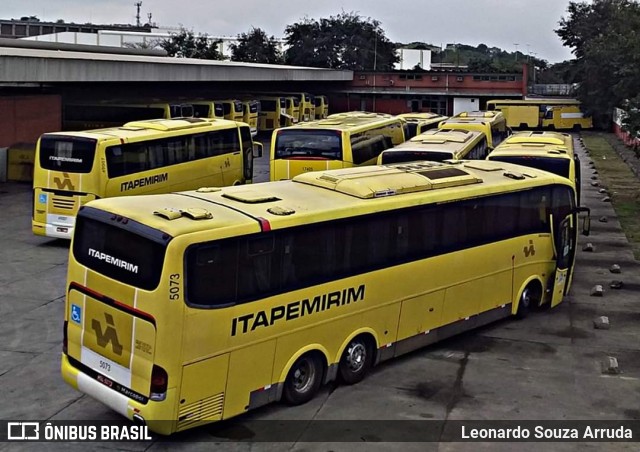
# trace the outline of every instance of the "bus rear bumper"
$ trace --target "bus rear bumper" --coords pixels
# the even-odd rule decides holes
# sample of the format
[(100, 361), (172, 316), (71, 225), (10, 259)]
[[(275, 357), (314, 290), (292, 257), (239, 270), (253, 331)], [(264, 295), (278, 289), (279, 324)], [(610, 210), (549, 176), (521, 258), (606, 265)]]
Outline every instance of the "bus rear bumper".
[(61, 371), (63, 379), (68, 385), (100, 402), (121, 415), (139, 425), (145, 424), (149, 426), (149, 429), (159, 434), (168, 435), (175, 431), (176, 422), (171, 417), (171, 412), (174, 407), (176, 392), (175, 388), (168, 390), (166, 399), (160, 404), (151, 400), (145, 404), (137, 402), (124, 395), (119, 393), (82, 372), (71, 364), (66, 354), (62, 353), (61, 362)]

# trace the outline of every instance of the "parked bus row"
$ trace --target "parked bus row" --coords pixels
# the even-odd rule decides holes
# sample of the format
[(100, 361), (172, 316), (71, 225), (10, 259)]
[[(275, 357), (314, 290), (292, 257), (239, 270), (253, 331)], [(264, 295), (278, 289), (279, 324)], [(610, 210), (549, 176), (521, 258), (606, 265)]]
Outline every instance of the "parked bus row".
[(128, 122), (152, 119), (166, 119), (186, 117), (217, 118), (244, 122), (250, 125), (251, 132), (255, 135), (259, 131), (268, 132), (280, 127), (327, 117), (329, 108), (327, 96), (321, 95), (314, 96), (307, 93), (271, 93), (253, 95), (236, 99), (201, 99), (176, 102), (132, 103), (105, 102), (101, 103), (66, 103), (63, 108), (63, 130), (72, 131), (94, 129), (119, 126)]
[(487, 111), (500, 111), (504, 114), (508, 126), (514, 128), (530, 129), (571, 130), (578, 131), (582, 129), (589, 129), (593, 127), (592, 118), (581, 111), (580, 102), (575, 99), (547, 99), (540, 98), (516, 100), (512, 99), (498, 100), (491, 100), (487, 102)]
[[(430, 141), (432, 152), (441, 151), (438, 158), (434, 152), (428, 160), (444, 160), (443, 155), (456, 155), (462, 158), (473, 158), (482, 159), (511, 133), (501, 112), (476, 111), (462, 113), (450, 118), (428, 113), (419, 113), (394, 116), (379, 113), (353, 112), (334, 114), (323, 120), (277, 129), (272, 136), (270, 163), (270, 177), (272, 181), (292, 178), (296, 175), (306, 172), (375, 164), (381, 163), (381, 153), (399, 145), (406, 151), (420, 141)], [(395, 162), (401, 157), (394, 150)], [(391, 153), (385, 153), (386, 158), (394, 158)], [(443, 131), (460, 131), (460, 133), (447, 133)], [(402, 158), (410, 158), (410, 154), (405, 153)], [(401, 145), (408, 139), (412, 140), (407, 144)]]
[[(38, 235), (71, 238), (78, 209), (93, 199), (115, 196), (142, 194), (250, 183), (253, 177), (253, 157), (261, 154), (261, 144), (252, 142), (253, 129), (249, 123), (203, 118), (135, 121), (120, 127), (80, 132), (61, 132), (42, 135), (37, 147), (34, 180), (33, 232)], [(579, 164), (570, 160), (577, 158), (568, 148), (565, 137), (539, 136), (524, 139), (521, 134), (508, 141), (509, 148), (499, 147), (510, 131), (501, 112), (465, 112), (450, 118), (430, 114), (392, 115), (361, 112), (334, 113), (325, 119), (279, 128), (273, 133), (270, 160), (270, 180), (290, 179), (300, 173), (367, 165), (397, 163), (415, 160), (443, 161), (448, 160), (483, 159), (497, 146), (500, 151), (491, 157), (548, 170), (574, 180), (579, 190)], [(197, 108), (214, 108), (215, 104), (201, 103), (191, 105)], [(413, 130), (421, 133), (404, 142)]]

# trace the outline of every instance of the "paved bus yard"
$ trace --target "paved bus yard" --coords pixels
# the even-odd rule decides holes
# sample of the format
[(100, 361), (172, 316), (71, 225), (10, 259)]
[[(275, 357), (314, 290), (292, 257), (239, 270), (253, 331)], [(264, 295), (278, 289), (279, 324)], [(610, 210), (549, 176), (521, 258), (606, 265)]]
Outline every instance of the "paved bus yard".
[[(514, 449), (514, 443), (396, 443), (368, 444), (304, 442), (304, 438), (320, 424), (309, 423), (299, 436), (282, 438), (282, 443), (226, 442), (241, 439), (247, 441), (253, 436), (251, 420), (317, 420), (356, 420), (441, 421), (502, 419), (507, 420), (640, 420), (640, 263), (635, 261), (612, 207), (592, 184), (593, 170), (585, 153), (581, 150), (583, 177), (582, 204), (591, 208), (591, 237), (580, 236), (572, 290), (558, 308), (532, 312), (525, 320), (506, 319), (376, 366), (363, 382), (353, 386), (327, 385), (310, 403), (293, 408), (276, 403), (222, 423), (205, 426), (167, 438), (155, 437), (154, 441), (133, 443), (51, 444), (0, 443), (0, 451), (43, 447), (60, 449), (96, 447), (114, 449), (139, 450), (224, 448), (230, 450), (281, 450), (361, 450), (380, 449), (443, 450)], [(68, 242), (32, 236), (30, 227), (31, 187), (25, 184), (0, 184), (0, 245), (2, 261), (0, 276), (0, 420), (118, 420), (122, 419), (108, 408), (66, 385), (59, 374)], [(516, 446), (526, 450), (537, 450), (542, 446), (557, 450), (602, 449), (603, 443), (526, 444)], [(268, 180), (268, 154), (266, 145), (264, 157), (256, 161), (256, 181)], [(386, 437), (380, 423), (370, 424), (371, 433), (355, 439), (365, 443)], [(594, 329), (593, 320), (603, 315), (610, 319), (610, 329)], [(606, 444), (607, 449), (631, 450), (638, 446), (631, 443)], [(589, 295), (596, 283), (605, 287), (603, 297)], [(619, 373), (608, 371), (609, 357), (617, 358)], [(613, 279), (625, 282), (621, 291), (609, 288)], [(404, 423), (389, 423), (388, 429), (402, 430)], [(594, 245), (593, 253), (581, 250), (588, 241)], [(613, 263), (621, 267), (620, 275), (609, 272)]]

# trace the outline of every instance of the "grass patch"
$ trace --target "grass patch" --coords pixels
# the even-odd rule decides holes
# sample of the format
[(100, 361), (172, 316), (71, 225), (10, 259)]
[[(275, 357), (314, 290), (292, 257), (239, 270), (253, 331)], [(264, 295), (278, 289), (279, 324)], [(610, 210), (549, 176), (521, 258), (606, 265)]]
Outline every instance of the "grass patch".
[(593, 161), (601, 182), (606, 187), (622, 228), (628, 240), (632, 247), (635, 259), (640, 261), (640, 181), (610, 144), (610, 134), (592, 132), (582, 134), (584, 145), (589, 150), (590, 156)]

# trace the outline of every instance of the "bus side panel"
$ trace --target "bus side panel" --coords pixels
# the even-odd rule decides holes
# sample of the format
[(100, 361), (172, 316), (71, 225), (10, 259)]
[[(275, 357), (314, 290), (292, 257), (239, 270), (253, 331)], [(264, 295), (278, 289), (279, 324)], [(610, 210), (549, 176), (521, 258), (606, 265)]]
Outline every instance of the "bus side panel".
[[(511, 293), (512, 255), (508, 242), (499, 242), (492, 246), (492, 252), (488, 253), (486, 247), (470, 249), (460, 253), (454, 253), (441, 260), (442, 268), (455, 269), (452, 276), (444, 277), (448, 285), (445, 294), (442, 323), (444, 325), (468, 318), (485, 311), (509, 302)], [(464, 262), (459, 258), (464, 255)], [(483, 269), (479, 275), (478, 269)]]
[(222, 419), (225, 397), (225, 385), (227, 381), (227, 374), (229, 363), (229, 353), (188, 365), (183, 367), (180, 395), (180, 403), (178, 411), (178, 431), (205, 423)]
[(273, 365), (276, 346), (276, 339), (259, 343), (236, 350), (231, 353), (227, 378), (227, 390), (225, 395), (224, 418), (229, 418), (244, 412), (250, 407), (250, 393), (269, 386), (272, 382)]
[(512, 106), (508, 107), (508, 114), (504, 113), (507, 120), (507, 126), (512, 127), (520, 127), (524, 125), (524, 127), (535, 128), (539, 125), (539, 107), (534, 105), (532, 106)]
[(442, 324), (442, 314), (445, 291), (441, 290), (439, 291), (413, 297), (402, 302), (400, 318), (398, 330), (398, 342), (418, 334), (422, 334), (438, 327)]

